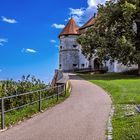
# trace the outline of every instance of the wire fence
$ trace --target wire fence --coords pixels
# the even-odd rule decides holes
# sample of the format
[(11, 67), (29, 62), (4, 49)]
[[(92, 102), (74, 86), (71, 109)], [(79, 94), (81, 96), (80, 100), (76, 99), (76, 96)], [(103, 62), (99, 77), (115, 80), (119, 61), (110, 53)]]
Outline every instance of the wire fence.
[(5, 114), (9, 112), (23, 108), (33, 104), (38, 103), (38, 109), (41, 113), (42, 104), (41, 106), (42, 101), (46, 100), (47, 101), (49, 99), (56, 97), (57, 102), (59, 99), (59, 95), (66, 95), (66, 84), (64, 84), (59, 86), (54, 87), (50, 87), (43, 89), (30, 92), (8, 96), (0, 98), (0, 107), (1, 123), (1, 129), (4, 129), (5, 127)]

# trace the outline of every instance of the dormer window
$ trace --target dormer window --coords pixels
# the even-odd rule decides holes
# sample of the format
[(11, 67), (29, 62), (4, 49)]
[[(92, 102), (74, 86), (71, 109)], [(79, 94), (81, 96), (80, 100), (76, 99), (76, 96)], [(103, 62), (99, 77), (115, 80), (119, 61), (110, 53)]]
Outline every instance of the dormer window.
[(76, 46), (78, 45), (73, 45), (74, 48), (78, 47)]

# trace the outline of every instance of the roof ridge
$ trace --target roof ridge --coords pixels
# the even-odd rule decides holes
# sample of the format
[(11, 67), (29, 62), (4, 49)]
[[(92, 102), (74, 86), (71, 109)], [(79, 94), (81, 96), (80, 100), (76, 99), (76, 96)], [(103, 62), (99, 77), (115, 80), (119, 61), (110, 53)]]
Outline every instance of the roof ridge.
[(90, 18), (84, 25), (79, 28), (79, 30), (81, 30), (91, 26), (94, 24), (95, 20), (96, 17), (94, 16)]

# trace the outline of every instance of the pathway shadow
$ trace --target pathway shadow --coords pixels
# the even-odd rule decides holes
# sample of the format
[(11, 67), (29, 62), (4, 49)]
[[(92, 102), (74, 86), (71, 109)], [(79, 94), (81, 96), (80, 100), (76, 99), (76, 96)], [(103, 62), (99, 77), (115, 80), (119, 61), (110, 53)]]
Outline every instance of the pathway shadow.
[(132, 80), (136, 79), (140, 79), (140, 76), (136, 75), (126, 75), (118, 73), (109, 73), (105, 74), (92, 74), (94, 75), (88, 74), (69, 74), (70, 81), (71, 80), (84, 80), (82, 79), (91, 80), (120, 80), (123, 79), (121, 80), (125, 79), (129, 79), (127, 80), (131, 79), (130, 80), (134, 79)]
[(83, 78), (78, 75), (70, 74), (69, 75), (69, 79), (72, 80), (83, 80)]

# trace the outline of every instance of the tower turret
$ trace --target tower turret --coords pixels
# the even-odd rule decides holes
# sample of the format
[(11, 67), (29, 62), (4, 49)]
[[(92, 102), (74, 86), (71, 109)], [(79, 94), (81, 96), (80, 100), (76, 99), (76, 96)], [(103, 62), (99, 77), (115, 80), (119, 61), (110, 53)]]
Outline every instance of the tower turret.
[(62, 31), (59, 36), (60, 40), (60, 48), (59, 65), (59, 69), (63, 70), (64, 71), (73, 71), (75, 69), (79, 68), (79, 49), (80, 49), (78, 44), (76, 40), (79, 35), (78, 31), (79, 27), (76, 24), (73, 18), (71, 18), (65, 27)]

